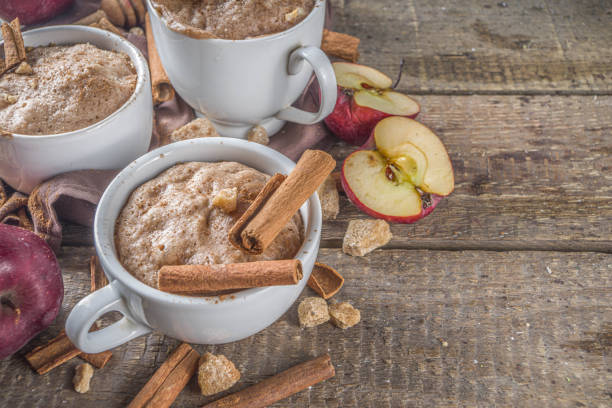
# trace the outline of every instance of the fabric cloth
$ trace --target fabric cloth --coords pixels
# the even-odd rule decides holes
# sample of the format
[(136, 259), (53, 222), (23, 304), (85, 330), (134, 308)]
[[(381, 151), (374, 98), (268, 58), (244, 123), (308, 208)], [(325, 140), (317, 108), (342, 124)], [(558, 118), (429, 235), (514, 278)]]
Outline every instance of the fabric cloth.
[[(107, 171), (84, 170), (65, 173), (54, 177), (38, 185), (27, 199), (23, 194), (13, 191), (0, 180), (0, 221), (17, 225), (31, 229), (48, 242), (55, 252), (60, 248), (62, 236), (62, 220), (92, 227), (96, 206), (107, 185), (121, 169)], [(280, 132), (272, 137), (269, 147), (275, 149), (296, 161), (306, 149), (314, 147), (325, 149), (333, 140), (330, 133), (323, 123), (308, 126), (288, 123)], [(164, 145), (172, 131), (192, 120), (195, 116), (193, 111), (178, 95), (173, 99), (155, 107), (151, 149)], [(67, 12), (43, 24), (25, 28), (25, 30), (42, 26), (71, 23), (99, 9), (100, 0), (77, 0)], [(315, 112), (318, 108), (318, 84), (313, 80), (294, 106)], [(126, 37), (147, 56), (146, 37), (129, 33)], [(326, 28), (331, 28), (331, 7), (327, 4)], [(26, 205), (32, 220), (30, 224), (25, 212)]]

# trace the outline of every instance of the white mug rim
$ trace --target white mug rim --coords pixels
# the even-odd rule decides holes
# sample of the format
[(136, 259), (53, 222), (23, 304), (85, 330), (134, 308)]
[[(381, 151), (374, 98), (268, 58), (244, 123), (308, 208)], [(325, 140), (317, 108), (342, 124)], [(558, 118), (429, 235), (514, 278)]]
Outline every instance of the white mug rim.
[[(111, 121), (118, 115), (134, 102), (143, 89), (148, 75), (148, 65), (143, 55), (138, 48), (126, 39), (111, 32), (99, 28), (79, 25), (55, 25), (30, 30), (23, 32), (24, 42), (28, 35), (42, 33), (49, 31), (56, 31), (69, 30), (67, 31), (89, 32), (101, 37), (105, 36), (124, 45), (131, 52), (126, 52), (135, 67), (137, 75), (137, 81), (133, 91), (129, 99), (112, 113), (106, 117), (88, 126), (71, 131), (53, 134), (37, 135), (32, 135), (9, 132), (12, 138), (23, 139), (44, 140), (67, 137), (81, 134)], [(77, 41), (69, 44), (77, 44), (82, 43)], [(3, 46), (4, 41), (0, 41), (0, 46)], [(66, 45), (70, 43), (65, 43), (60, 45)]]
[[(200, 38), (192, 37), (177, 31), (169, 27), (164, 18), (159, 14), (157, 9), (153, 7), (152, 0), (146, 0), (149, 9), (155, 17), (163, 23), (166, 28), (176, 34), (192, 40), (200, 41), (215, 42), (220, 43), (218, 45), (232, 43), (245, 43), (272, 40), (284, 37), (299, 29), (302, 25), (306, 25), (308, 21), (312, 19), (316, 8), (322, 6), (325, 0), (315, 0), (315, 3), (309, 14), (301, 21), (297, 24), (285, 30), (276, 33), (266, 34), (259, 36), (236, 40), (220, 38)], [(185, 26), (189, 27), (191, 26), (185, 25)]]
[[(94, 247), (104, 270), (111, 270), (112, 278), (117, 280), (131, 291), (145, 298), (153, 299), (159, 302), (202, 308), (213, 307), (217, 309), (231, 306), (234, 302), (243, 302), (248, 298), (266, 295), (274, 291), (276, 287), (266, 287), (246, 289), (230, 294), (220, 301), (219, 296), (205, 297), (195, 297), (178, 295), (164, 292), (147, 285), (136, 278), (123, 267), (112, 250), (108, 252), (105, 248), (114, 247), (114, 237), (108, 237), (103, 233), (104, 229), (103, 224), (106, 220), (107, 203), (114, 199), (114, 195), (126, 185), (132, 191), (141, 184), (131, 182), (139, 169), (156, 160), (165, 160), (174, 149), (196, 144), (214, 144), (226, 145), (230, 148), (242, 146), (256, 154), (265, 155), (278, 162), (280, 166), (295, 166), (294, 162), (279, 152), (266, 146), (240, 139), (219, 137), (210, 137), (182, 141), (170, 144), (153, 150), (138, 158), (119, 172), (105, 190), (98, 204), (94, 221)], [(308, 224), (304, 226), (304, 233), (302, 245), (294, 258), (301, 259), (312, 255), (318, 246), (322, 220), (321, 206), (316, 191), (306, 202), (307, 211), (311, 212), (314, 216), (308, 218)], [(168, 160), (168, 168), (181, 161)], [(303, 279), (309, 278), (305, 272)]]

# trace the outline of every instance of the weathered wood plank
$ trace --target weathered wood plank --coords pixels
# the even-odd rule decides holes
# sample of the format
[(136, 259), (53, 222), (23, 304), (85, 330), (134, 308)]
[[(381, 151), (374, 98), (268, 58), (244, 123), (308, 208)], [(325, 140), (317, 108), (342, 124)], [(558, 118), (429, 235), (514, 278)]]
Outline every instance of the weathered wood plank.
[(373, 2), (366, 0), (333, 0), (336, 12), (335, 29), (362, 38), (360, 63), (376, 67), (390, 75), (396, 75), (401, 59), (405, 59), (404, 75), (398, 88), (418, 93), (514, 92), (523, 93), (612, 93), (612, 29), (612, 10), (607, 2), (565, 0), (561, 1), (539, 0), (509, 1), (505, 2), (468, 0), (449, 1), (385, 0)]
[[(611, 97), (489, 96), (419, 96), (424, 111), (418, 119), (433, 128), (446, 144), (455, 169), (456, 191), (438, 207), (433, 215), (412, 225), (394, 225), (392, 246), (440, 248), (440, 240), (449, 248), (472, 248), (476, 245), (488, 249), (533, 248), (567, 250), (588, 248), (612, 251), (612, 160), (612, 129), (609, 124), (612, 101)], [(344, 198), (339, 218), (324, 225), (323, 239), (342, 240), (348, 219), (365, 217)], [(335, 157), (341, 160), (353, 149), (339, 142), (332, 150)]]
[[(422, 95), (417, 98), (424, 108), (419, 120), (434, 129), (446, 144), (455, 169), (456, 191), (436, 209), (433, 215), (412, 225), (392, 225), (394, 238), (389, 245), (394, 248), (445, 249), (520, 249), (612, 251), (612, 126), (612, 97), (572, 96), (448, 96)], [(366, 217), (342, 195), (340, 215), (337, 220), (324, 223), (323, 246), (339, 248), (349, 219)], [(65, 236), (65, 245), (88, 245), (92, 242), (90, 229), (68, 227)], [(340, 163), (355, 148), (339, 142), (331, 147), (331, 152)]]
[[(271, 327), (246, 340), (222, 346), (195, 346), (198, 350), (224, 354), (234, 361), (242, 374), (237, 390), (310, 357), (329, 351), (337, 370), (337, 377), (274, 406), (353, 407), (474, 406), (606, 406), (610, 402), (609, 385), (612, 380), (610, 350), (612, 299), (611, 256), (599, 253), (507, 252), (467, 251), (463, 252), (378, 250), (364, 258), (349, 257), (334, 249), (323, 249), (319, 259), (337, 267), (346, 279), (345, 286), (334, 299), (351, 302), (362, 311), (362, 323), (344, 332), (328, 324), (302, 331), (298, 326), (295, 306)], [(93, 249), (64, 247), (60, 256), (66, 287), (66, 297), (59, 320), (18, 354), (0, 363), (0, 405), (13, 407), (74, 406), (85, 408), (103, 405), (109, 407), (125, 406), (178, 343), (157, 333), (133, 341), (116, 349), (111, 360), (104, 369), (96, 370), (89, 393), (81, 395), (72, 390), (71, 380), (77, 360), (67, 363), (44, 376), (37, 375), (27, 365), (22, 354), (59, 331), (67, 312), (78, 299), (88, 293), (89, 277), (87, 264)], [(174, 406), (197, 407), (206, 401), (192, 381), (179, 397)], [(309, 288), (302, 296), (313, 295)]]

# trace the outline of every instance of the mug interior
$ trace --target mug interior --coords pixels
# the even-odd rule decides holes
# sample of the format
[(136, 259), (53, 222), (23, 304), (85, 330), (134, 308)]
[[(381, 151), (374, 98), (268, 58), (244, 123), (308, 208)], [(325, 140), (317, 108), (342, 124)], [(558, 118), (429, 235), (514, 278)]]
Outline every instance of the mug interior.
[[(175, 164), (192, 161), (208, 162), (229, 161), (236, 161), (268, 174), (281, 173), (287, 174), (295, 167), (295, 163), (277, 151), (259, 144), (238, 139), (214, 137), (188, 140), (170, 144), (154, 150), (138, 158), (119, 173), (106, 189), (98, 205), (94, 223), (94, 240), (97, 254), (104, 269), (111, 279), (116, 279), (143, 297), (152, 297), (165, 302), (198, 305), (214, 304), (218, 297), (193, 297), (170, 294), (144, 284), (128, 272), (119, 262), (114, 242), (114, 232), (116, 220), (125, 203), (133, 190)], [(303, 262), (307, 256), (316, 255), (321, 225), (321, 210), (318, 198), (315, 193), (300, 209), (304, 227), (304, 237), (302, 245), (295, 257)], [(232, 294), (242, 299), (269, 291), (273, 291), (275, 287), (263, 287), (243, 290)], [(309, 278), (309, 271), (304, 271), (303, 281)], [(227, 304), (232, 302), (231, 297), (218, 304)]]
[[(23, 32), (24, 43), (26, 47), (34, 47), (52, 45), (68, 45), (82, 43), (89, 43), (103, 49), (122, 52), (128, 55), (137, 72), (137, 81), (133, 92), (128, 100), (116, 110), (105, 118), (88, 126), (68, 132), (46, 135), (29, 135), (12, 133), (13, 137), (20, 138), (36, 138), (36, 140), (59, 137), (64, 137), (77, 134), (111, 120), (135, 100), (138, 95), (145, 89), (145, 85), (149, 83), (149, 75), (148, 64), (141, 53), (133, 44), (117, 35), (108, 31), (93, 27), (74, 25), (59, 25), (39, 28)], [(1, 47), (5, 42), (0, 42)]]

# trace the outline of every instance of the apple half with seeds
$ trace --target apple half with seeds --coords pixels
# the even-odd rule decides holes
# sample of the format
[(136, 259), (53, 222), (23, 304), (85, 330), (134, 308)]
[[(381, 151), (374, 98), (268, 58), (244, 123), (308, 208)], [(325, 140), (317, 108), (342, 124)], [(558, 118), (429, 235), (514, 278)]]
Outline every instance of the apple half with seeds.
[(373, 68), (353, 63), (335, 62), (333, 66), (338, 86), (338, 95), (334, 111), (325, 120), (327, 127), (339, 138), (354, 145), (362, 145), (370, 135), (375, 125), (383, 118), (393, 116), (416, 117), (420, 111), (420, 106), (416, 101), (409, 97), (392, 89), (392, 81), (388, 76)]
[(398, 223), (412, 223), (430, 214), (444, 196), (448, 196), (454, 190), (454, 178), (452, 165), (444, 145), (434, 132), (422, 124), (412, 119), (403, 117), (390, 117), (382, 120), (375, 126), (369, 142), (375, 144), (376, 150), (358, 150), (347, 157), (343, 163), (341, 180), (343, 187), (349, 198), (359, 209), (371, 216)]

